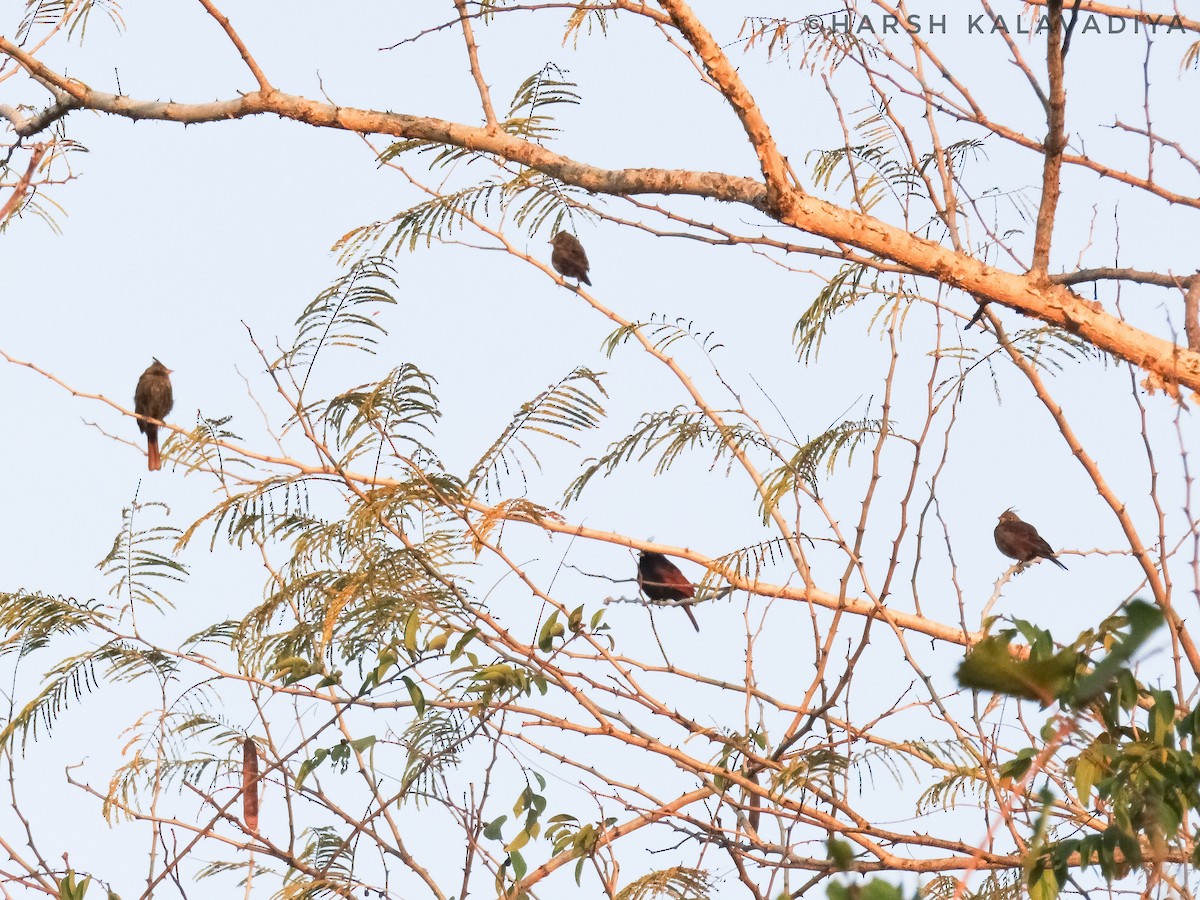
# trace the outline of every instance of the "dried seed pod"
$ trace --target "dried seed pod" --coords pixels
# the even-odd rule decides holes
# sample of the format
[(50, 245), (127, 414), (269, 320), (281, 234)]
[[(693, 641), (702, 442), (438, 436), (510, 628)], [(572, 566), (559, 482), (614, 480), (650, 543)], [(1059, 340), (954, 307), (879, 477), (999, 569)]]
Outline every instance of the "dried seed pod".
[(247, 737), (243, 742), (242, 791), (243, 819), (249, 831), (257, 833), (259, 825), (259, 781), (258, 756), (256, 744), (252, 738)]

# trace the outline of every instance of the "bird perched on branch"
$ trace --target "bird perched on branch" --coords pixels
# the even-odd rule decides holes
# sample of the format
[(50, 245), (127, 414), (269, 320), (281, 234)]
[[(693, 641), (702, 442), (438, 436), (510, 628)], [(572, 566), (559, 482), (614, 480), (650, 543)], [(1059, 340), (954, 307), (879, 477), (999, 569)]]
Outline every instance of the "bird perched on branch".
[(566, 278), (573, 278), (584, 284), (591, 285), (588, 275), (589, 264), (585, 251), (578, 239), (572, 234), (565, 232), (557, 232), (550, 241), (554, 248), (552, 252), (551, 261), (553, 268), (560, 274)]
[(995, 544), (1003, 554), (1021, 562), (1028, 562), (1041, 558), (1047, 559), (1066, 571), (1066, 566), (1056, 558), (1055, 552), (1033, 526), (1021, 520), (1011, 509), (1002, 512), (994, 532)]
[[(166, 368), (157, 358), (153, 358), (153, 362), (140, 376), (134, 393), (134, 410), (139, 415), (163, 421), (173, 408), (173, 392), (171, 382), (169, 377), (172, 371)], [(139, 419), (137, 423), (140, 431), (146, 435), (148, 452), (148, 470), (155, 471), (162, 469), (158, 443), (158, 424)]]
[[(678, 601), (692, 598), (695, 594), (695, 587), (671, 561), (662, 554), (642, 551), (638, 557), (638, 585), (647, 597), (653, 601)], [(684, 604), (683, 608), (697, 632), (701, 629), (689, 606)]]

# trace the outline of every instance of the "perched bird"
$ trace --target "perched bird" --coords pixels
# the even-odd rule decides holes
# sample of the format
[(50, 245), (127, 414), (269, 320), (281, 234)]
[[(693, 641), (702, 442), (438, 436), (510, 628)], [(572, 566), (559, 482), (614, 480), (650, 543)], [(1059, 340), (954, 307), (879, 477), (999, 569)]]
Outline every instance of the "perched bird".
[[(654, 601), (677, 601), (692, 598), (695, 594), (695, 587), (671, 561), (664, 554), (642, 551), (638, 557), (638, 585), (648, 598)], [(684, 604), (683, 608), (697, 632), (701, 629), (689, 606)]]
[(965, 326), (964, 331), (969, 330), (977, 323), (980, 322), (988, 306), (987, 301), (977, 301), (978, 305), (977, 309)]
[(588, 275), (589, 264), (585, 251), (578, 239), (572, 234), (565, 232), (559, 232), (549, 241), (554, 247), (551, 258), (552, 266), (558, 273), (567, 278), (574, 278), (583, 284), (591, 285)]
[[(172, 371), (168, 369), (155, 357), (152, 364), (143, 372), (138, 381), (134, 396), (134, 409), (137, 414), (163, 421), (173, 408), (173, 391), (169, 376)], [(140, 431), (146, 435), (148, 451), (148, 470), (155, 471), (162, 469), (158, 443), (158, 424), (139, 419), (137, 423)]]
[(1003, 554), (1013, 559), (1023, 562), (1029, 562), (1039, 558), (1047, 559), (1065, 570), (1066, 566), (1056, 558), (1055, 552), (1033, 526), (1023, 521), (1011, 509), (1003, 512), (994, 531), (995, 544)]

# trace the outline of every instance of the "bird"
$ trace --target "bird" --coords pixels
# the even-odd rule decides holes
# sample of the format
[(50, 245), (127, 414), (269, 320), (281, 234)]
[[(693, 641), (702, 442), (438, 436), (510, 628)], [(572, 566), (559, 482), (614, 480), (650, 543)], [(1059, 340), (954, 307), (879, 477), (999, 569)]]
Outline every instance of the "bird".
[(970, 330), (976, 323), (980, 322), (984, 314), (988, 307), (988, 301), (976, 299), (978, 303), (977, 309), (965, 326), (964, 330)]
[[(638, 585), (647, 597), (653, 601), (678, 601), (695, 597), (695, 587), (667, 557), (659, 553), (642, 551), (638, 556)], [(688, 604), (682, 608), (698, 633), (700, 629), (699, 625)]]
[[(168, 369), (155, 357), (152, 363), (140, 376), (134, 393), (134, 410), (138, 415), (163, 421), (173, 408), (173, 392), (170, 377), (172, 370)], [(158, 424), (139, 418), (137, 423), (140, 431), (147, 437), (148, 469), (153, 472), (162, 469), (158, 443)]]
[(558, 273), (567, 278), (574, 278), (583, 284), (591, 285), (588, 275), (589, 263), (583, 247), (575, 236), (566, 232), (557, 232), (550, 241), (554, 248), (551, 258), (552, 266)]
[(1028, 562), (1041, 558), (1047, 559), (1066, 571), (1066, 566), (1056, 558), (1055, 552), (1045, 540), (1040, 536), (1035, 527), (1021, 520), (1010, 508), (1000, 514), (998, 523), (994, 531), (994, 537), (997, 548), (1005, 555), (1021, 562)]

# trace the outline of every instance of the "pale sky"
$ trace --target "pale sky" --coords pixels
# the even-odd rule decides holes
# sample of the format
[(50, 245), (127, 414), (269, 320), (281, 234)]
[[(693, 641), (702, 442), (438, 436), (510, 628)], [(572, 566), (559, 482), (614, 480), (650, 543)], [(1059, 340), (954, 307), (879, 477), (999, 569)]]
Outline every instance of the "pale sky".
[[(0, 239), (0, 349), (47, 370), (76, 390), (131, 405), (135, 380), (155, 355), (174, 370), (175, 424), (228, 414), (247, 445), (270, 452), (256, 398), (278, 424), (282, 416), (246, 332), (268, 348), (290, 341), (300, 310), (340, 272), (331, 246), (343, 233), (411, 205), (418, 195), (357, 137), (268, 118), (188, 127), (72, 113), (68, 134), (90, 150), (74, 157), (76, 180), (50, 191), (58, 233), (32, 215), (11, 223)], [(679, 384), (631, 345), (605, 360), (600, 345), (613, 326), (543, 274), (503, 254), (459, 244), (397, 254), (398, 306), (380, 314), (389, 333), (375, 357), (343, 352), (324, 374), (326, 384), (350, 387), (410, 360), (435, 377), (445, 415), (432, 442), (451, 470), (463, 474), (524, 402), (580, 364), (606, 373), (608, 422), (577, 449), (542, 440), (544, 471), (530, 482), (530, 497), (552, 506), (585, 459), (631, 428), (641, 413), (687, 402)], [(842, 417), (878, 416), (887, 354), (869, 302), (834, 320), (817, 363), (797, 364), (790, 332), (823, 283), (738, 248), (717, 247), (578, 220), (597, 298), (630, 318), (681, 317), (725, 345), (714, 355), (723, 375), (772, 428), (814, 436)], [(0, 588), (102, 598), (111, 584), (95, 569), (120, 526), (120, 512), (134, 497), (170, 506), (163, 523), (183, 529), (217, 502), (214, 482), (173, 468), (149, 474), (135, 422), (20, 367), (0, 363), (0, 392), (7, 414), (0, 487)], [(482, 60), (502, 115), (518, 83), (549, 61), (578, 81), (583, 105), (558, 109), (561, 151), (596, 165), (711, 169), (753, 175), (755, 162), (732, 114), (653, 30), (625, 16), (610, 31), (561, 45), (563, 15), (519, 13), (479, 31)], [(998, 400), (989, 375), (980, 372), (968, 383), (939, 492), (969, 613), (975, 616), (1008, 563), (992, 545), (996, 515), (1013, 505), (1058, 549), (1121, 548), (1120, 534), (1024, 381), (997, 359)], [(390, 52), (379, 49), (451, 17), (452, 4), (242, 2), (221, 6), (280, 90), (344, 103), (478, 123), (478, 102), (454, 28)], [(102, 91), (197, 102), (251, 90), (254, 81), (198, 3), (126, 3), (123, 33), (95, 14), (83, 45), (58, 41), (39, 57)], [(592, 485), (567, 519), (719, 555), (766, 537), (748, 482), (701, 454), (660, 479), (646, 462)], [(1108, 265), (1189, 273), (1196, 268), (1195, 217), (1157, 200), (1124, 196), (1091, 174), (1068, 172), (1052, 270)], [(1070, 56), (1068, 127), (1086, 153), (1144, 171), (1145, 143), (1106, 127), (1116, 119), (1144, 125), (1141, 72), (1146, 36), (1079, 33)], [(1092, 359), (1054, 377), (1053, 390), (1086, 444), (1148, 528), (1147, 473), (1127, 369)], [(1069, 575), (1043, 563), (1009, 584), (999, 608), (1071, 637), (1135, 592), (1139, 576), (1127, 558), (1066, 555)], [(835, 112), (818, 79), (754, 49), (741, 67), (803, 182), (812, 178), (808, 151), (841, 145)], [(920, 14), (951, 16), (947, 34), (930, 36), (997, 119), (1041, 135), (1041, 112), (997, 35), (970, 34), (952, 4), (927, 3)], [(219, 617), (236, 617), (262, 598), (262, 561), (218, 542), (210, 556), (207, 531), (183, 557), (193, 572), (163, 633), (181, 635)], [(46, 754), (37, 781), (88, 820), (82, 845), (67, 845), (79, 869), (106, 862), (95, 802), (62, 786), (60, 765), (91, 757), (85, 772), (101, 788), (115, 737), (94, 738), (114, 717), (94, 707), (69, 711), (61, 727), (78, 742)], [(1027, 258), (1041, 159), (991, 138), (967, 171), (975, 194), (1000, 190), (998, 218)], [(1153, 47), (1154, 125), (1185, 146), (1197, 145), (1196, 72), (1178, 74), (1179, 59), (1195, 35), (1163, 35)], [(704, 631), (680, 637), (680, 658), (737, 674), (743, 665), (741, 644), (725, 655), (725, 635), (744, 630), (744, 601), (736, 598), (696, 610)], [(514, 546), (547, 578), (561, 560), (617, 577), (632, 577), (632, 556), (617, 548), (577, 547), (512, 528)], [(895, 417), (902, 432), (918, 426), (928, 373), (931, 312), (918, 306), (907, 325)], [(1182, 322), (1178, 293), (1127, 286), (1121, 297), (1125, 314), (1157, 335)], [(729, 50), (744, 14), (793, 16), (826, 10), (795, 3), (732, 4), (697, 2)], [(1159, 396), (1147, 400), (1162, 484), (1181, 492), (1173, 405)], [(847, 529), (856, 522), (870, 448), (822, 487)], [(908, 470), (896, 467), (880, 484), (878, 557), (885, 555)], [(671, 207), (734, 225), (783, 231), (747, 210), (690, 200)], [(957, 599), (931, 579), (921, 594), (926, 614), (956, 625)], [(44, 104), (48, 96), (19, 75), (0, 82), (0, 103)], [(1194, 196), (1198, 180), (1159, 151), (1155, 173)], [(622, 587), (564, 574), (580, 602), (593, 603)], [(931, 513), (925, 543), (928, 572), (946, 570), (943, 537)], [(862, 121), (866, 95), (849, 86), (841, 100), (848, 121)], [(492, 593), (492, 607), (530, 602), (507, 582)], [(644, 611), (623, 605), (609, 610), (613, 622), (644, 621)], [(548, 261), (547, 232), (517, 240)], [(0, 17), (0, 32), (11, 35), (21, 11), (14, 3)], [(711, 374), (700, 379), (718, 407), (730, 405)], [(703, 373), (701, 354), (680, 344), (680, 360)], [(928, 481), (942, 445), (933, 439), (920, 483)], [(823, 588), (835, 590), (841, 562), (817, 576)], [(614, 214), (631, 218), (635, 210), (617, 200), (598, 201)], [(990, 351), (993, 337), (972, 331), (965, 343)], [(897, 608), (911, 609), (911, 587), (896, 586)], [(1192, 413), (1182, 414), (1181, 435), (1194, 441)], [(1006, 311), (1009, 331), (1035, 324)], [(787, 657), (785, 636), (771, 635), (766, 643)], [(897, 222), (896, 206), (885, 200), (877, 214)], [(1116, 290), (1107, 283), (1098, 299), (1112, 309)], [(970, 312), (962, 296), (946, 296), (947, 305)], [(1178, 493), (1169, 514), (1178, 533)], [(982, 137), (966, 127), (949, 138)], [(956, 659), (931, 664), (948, 674)]]

